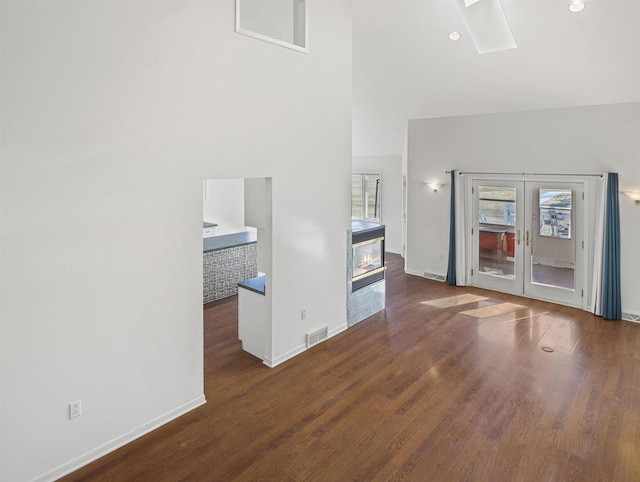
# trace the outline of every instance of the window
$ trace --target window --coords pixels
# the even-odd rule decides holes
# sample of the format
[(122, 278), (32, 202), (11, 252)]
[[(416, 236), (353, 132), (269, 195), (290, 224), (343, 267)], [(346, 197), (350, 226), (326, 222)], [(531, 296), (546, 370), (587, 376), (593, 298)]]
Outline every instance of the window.
[(572, 209), (572, 190), (539, 189), (539, 196), (540, 220), (540, 236), (554, 237), (559, 238), (571, 239)]
[(381, 222), (381, 212), (380, 208), (381, 204), (381, 177), (380, 173), (352, 173), (352, 218)]
[(255, 38), (304, 53), (308, 53), (307, 17), (306, 0), (236, 0), (236, 32)]
[(516, 189), (511, 187), (495, 186), (479, 186), (479, 219), (480, 223), (504, 226), (515, 226)]

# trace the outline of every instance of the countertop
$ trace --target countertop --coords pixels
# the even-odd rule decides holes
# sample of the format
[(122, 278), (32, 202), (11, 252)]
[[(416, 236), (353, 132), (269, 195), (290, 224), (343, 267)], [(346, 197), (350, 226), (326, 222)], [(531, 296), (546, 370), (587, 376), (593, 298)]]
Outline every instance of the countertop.
[(211, 237), (205, 238), (203, 240), (203, 251), (204, 253), (226, 249), (256, 243), (257, 241), (257, 237), (256, 233), (249, 231), (243, 232)]
[(260, 276), (250, 279), (239, 282), (237, 286), (244, 288), (262, 295), (265, 295), (265, 275), (260, 275)]

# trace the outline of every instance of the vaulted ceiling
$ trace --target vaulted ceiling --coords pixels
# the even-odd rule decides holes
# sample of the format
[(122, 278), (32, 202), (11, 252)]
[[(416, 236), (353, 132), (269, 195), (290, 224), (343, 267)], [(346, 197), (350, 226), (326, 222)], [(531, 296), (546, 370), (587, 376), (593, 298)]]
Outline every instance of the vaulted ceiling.
[[(568, 11), (569, 0), (501, 0), (518, 48), (479, 55), (466, 29), (455, 0), (355, 0), (353, 10), (353, 127), (354, 155), (401, 155), (406, 121), (412, 119), (640, 101), (640, 0), (585, 0), (586, 8), (578, 15)], [(447, 38), (450, 31), (460, 31), (461, 39), (455, 42)]]

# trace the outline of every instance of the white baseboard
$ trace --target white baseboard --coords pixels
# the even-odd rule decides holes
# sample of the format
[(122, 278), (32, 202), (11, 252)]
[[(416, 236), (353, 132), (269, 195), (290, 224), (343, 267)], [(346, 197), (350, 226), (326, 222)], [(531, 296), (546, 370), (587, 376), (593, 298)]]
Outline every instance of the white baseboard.
[(54, 481), (73, 472), (78, 469), (139, 438), (167, 423), (206, 403), (204, 394), (150, 421), (139, 427), (109, 441), (72, 460), (61, 465), (35, 478), (32, 482), (45, 482)]
[(348, 325), (345, 321), (345, 323), (329, 331), (329, 337), (327, 338), (331, 338), (336, 335), (344, 331), (348, 328)]
[(640, 314), (632, 313), (623, 311), (622, 314), (622, 320), (630, 321), (631, 322), (640, 323)]
[(422, 277), (423, 277), (423, 273), (419, 272), (413, 270), (405, 269), (405, 273), (411, 275)]
[(401, 255), (401, 250), (395, 249), (393, 249), (385, 248), (385, 252), (391, 253), (392, 254)]
[[(307, 350), (306, 344), (302, 344), (286, 353), (282, 355), (278, 356), (273, 359), (266, 357), (263, 362), (267, 367), (273, 368), (282, 363), (294, 357), (303, 352)], [(347, 329), (349, 324), (345, 323), (335, 328), (331, 329), (328, 333), (328, 339), (329, 339)]]
[(306, 350), (306, 344), (302, 344), (283, 354), (276, 357), (272, 359), (266, 356), (263, 363), (269, 367), (273, 368), (282, 363), (292, 358)]

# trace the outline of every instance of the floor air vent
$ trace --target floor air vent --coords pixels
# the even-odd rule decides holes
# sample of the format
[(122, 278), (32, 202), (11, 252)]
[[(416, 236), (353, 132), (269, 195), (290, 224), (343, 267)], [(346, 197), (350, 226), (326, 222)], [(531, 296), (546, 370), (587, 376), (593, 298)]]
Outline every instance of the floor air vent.
[(324, 328), (306, 334), (306, 343), (307, 349), (327, 339), (328, 337), (328, 327), (322, 327)]
[(424, 278), (426, 278), (432, 280), (444, 282), (446, 279), (446, 277), (442, 275), (435, 274), (426, 272), (424, 272)]

